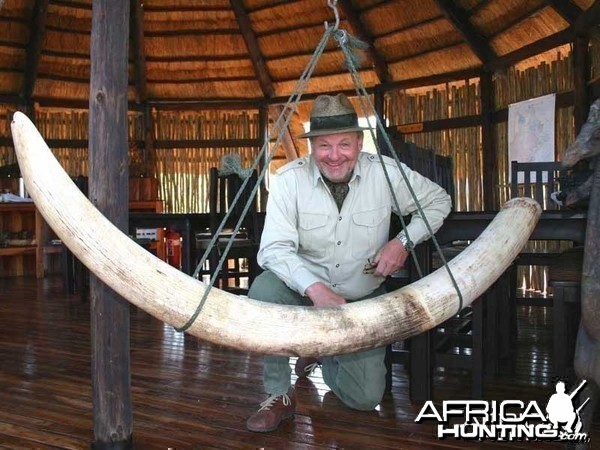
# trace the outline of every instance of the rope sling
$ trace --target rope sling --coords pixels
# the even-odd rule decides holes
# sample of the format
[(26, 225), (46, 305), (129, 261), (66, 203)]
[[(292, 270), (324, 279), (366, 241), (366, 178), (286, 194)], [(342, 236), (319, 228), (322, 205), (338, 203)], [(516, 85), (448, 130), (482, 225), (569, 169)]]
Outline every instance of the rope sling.
[[(369, 46), (339, 28), (340, 19), (336, 0), (327, 0), (327, 5), (334, 11), (335, 23), (330, 26), (328, 22), (324, 23), (325, 31), (307, 65), (295, 85), (291, 94), (276, 120), (271, 132), (246, 173), (251, 173), (257, 169), (264, 157), (264, 162), (241, 213), (223, 251), (206, 289), (194, 313), (184, 325), (175, 329), (183, 333), (192, 325), (198, 316), (226, 260), (229, 252), (248, 212), (284, 135), (283, 131), (288, 127), (317, 64), (330, 38), (334, 37), (343, 52), (347, 68), (352, 78), (364, 117), (375, 116), (377, 129), (389, 150), (394, 148), (357, 71), (360, 61), (355, 50), (363, 50)], [(424, 223), (445, 268), (458, 295), (459, 303), (457, 314), (462, 310), (463, 298), (457, 283), (448, 265), (445, 257), (404, 170), (396, 152), (390, 152), (400, 171), (411, 196)], [(246, 187), (252, 178), (246, 177), (231, 202), (229, 208), (207, 246), (192, 276), (197, 279), (227, 222)], [(369, 122), (369, 131), (375, 145), (396, 211), (400, 212), (399, 204), (386, 166), (383, 160), (380, 145)], [(424, 277), (412, 244), (409, 249), (420, 279)], [(398, 213), (402, 228), (409, 242), (411, 241), (404, 218)], [(271, 149), (266, 152), (273, 136), (277, 137)]]

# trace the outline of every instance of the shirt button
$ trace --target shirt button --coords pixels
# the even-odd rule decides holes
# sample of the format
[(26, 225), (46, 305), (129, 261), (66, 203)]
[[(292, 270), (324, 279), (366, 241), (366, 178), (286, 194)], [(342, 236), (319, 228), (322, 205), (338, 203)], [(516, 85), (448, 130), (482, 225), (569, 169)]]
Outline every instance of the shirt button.
[(341, 215), (340, 217), (339, 215), (338, 220), (341, 221), (342, 219)]
[(336, 264), (335, 267), (338, 268), (340, 267), (340, 264)]
[(337, 244), (338, 246), (341, 245), (341, 241), (337, 241)]

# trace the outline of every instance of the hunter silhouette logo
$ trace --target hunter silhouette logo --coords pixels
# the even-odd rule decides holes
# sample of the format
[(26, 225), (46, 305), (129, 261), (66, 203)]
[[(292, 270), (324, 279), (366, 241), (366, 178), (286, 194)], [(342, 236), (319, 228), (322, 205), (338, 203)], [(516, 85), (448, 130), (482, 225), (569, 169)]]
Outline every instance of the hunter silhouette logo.
[(587, 384), (585, 379), (574, 391), (569, 394), (565, 394), (565, 386), (564, 382), (560, 381), (556, 383), (556, 393), (551, 396), (546, 407), (546, 411), (548, 415), (548, 419), (553, 425), (553, 429), (559, 429), (559, 425), (563, 432), (569, 434), (579, 434), (583, 424), (579, 415), (579, 411), (590, 401), (588, 397), (575, 411), (572, 401), (574, 396)]
[(586, 384), (585, 379), (570, 393), (565, 393), (565, 385), (563, 381), (556, 382), (555, 393), (550, 396), (544, 413), (536, 401), (525, 402), (518, 400), (493, 401), (475, 400), (457, 400), (443, 401), (441, 407), (436, 407), (432, 401), (427, 401), (415, 419), (416, 424), (431, 420), (437, 421), (437, 436), (441, 439), (451, 438), (468, 440), (521, 441), (551, 441), (590, 442), (586, 433), (581, 433), (582, 423), (579, 413), (590, 399), (586, 399), (576, 410), (572, 401)]

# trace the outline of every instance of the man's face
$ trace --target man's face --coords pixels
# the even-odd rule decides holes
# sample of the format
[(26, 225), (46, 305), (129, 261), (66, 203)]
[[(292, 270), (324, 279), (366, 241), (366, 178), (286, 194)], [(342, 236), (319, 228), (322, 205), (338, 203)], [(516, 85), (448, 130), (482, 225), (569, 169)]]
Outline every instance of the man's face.
[(360, 152), (362, 150), (363, 136), (363, 132), (348, 132), (321, 136), (311, 137), (312, 154), (317, 166), (322, 174), (331, 181), (335, 183), (346, 182), (350, 180)]

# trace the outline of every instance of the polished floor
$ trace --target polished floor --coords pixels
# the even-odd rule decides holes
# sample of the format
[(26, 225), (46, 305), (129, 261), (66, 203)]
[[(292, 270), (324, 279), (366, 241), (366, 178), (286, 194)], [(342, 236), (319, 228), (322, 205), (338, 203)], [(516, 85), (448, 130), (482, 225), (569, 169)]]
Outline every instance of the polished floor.
[[(185, 335), (132, 307), (131, 312), (131, 366), (134, 419), (134, 441), (137, 449), (362, 449), (563, 448), (559, 443), (535, 442), (484, 442), (437, 438), (435, 424), (416, 424), (414, 420), (422, 405), (409, 403), (407, 371), (400, 365), (394, 365), (392, 388), (375, 412), (351, 411), (330, 395), (318, 371), (310, 380), (294, 380), (298, 399), (297, 414), (274, 433), (258, 434), (245, 431), (245, 419), (264, 398), (261, 389), (261, 356), (207, 344)], [(33, 278), (0, 278), (0, 449), (87, 449), (93, 441), (93, 422), (91, 398), (89, 303), (78, 296), (64, 294), (60, 279), (52, 277), (39, 281)], [(554, 389), (551, 373), (551, 314), (545, 307), (523, 308), (519, 312), (519, 334), (514, 352), (515, 364), (511, 371), (502, 364), (498, 373), (486, 380), (485, 399), (490, 400), (535, 400), (544, 406)], [(465, 371), (448, 371), (438, 368), (435, 373), (434, 401), (468, 399), (470, 395), (469, 373)], [(600, 439), (600, 427), (596, 421), (590, 444)]]

